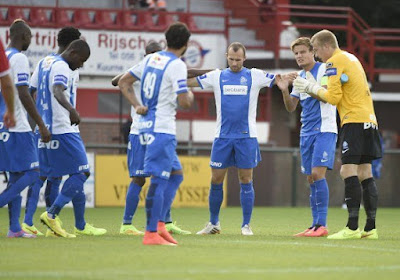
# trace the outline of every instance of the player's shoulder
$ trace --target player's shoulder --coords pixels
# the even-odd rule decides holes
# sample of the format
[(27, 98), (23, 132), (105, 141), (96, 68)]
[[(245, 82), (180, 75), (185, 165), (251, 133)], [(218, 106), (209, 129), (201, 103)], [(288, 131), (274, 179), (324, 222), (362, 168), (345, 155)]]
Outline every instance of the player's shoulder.
[(26, 55), (20, 52), (17, 52), (11, 56), (10, 61), (19, 63), (29, 63), (29, 61)]
[(345, 52), (339, 49), (334, 52), (334, 53), (326, 62), (326, 68), (330, 68), (335, 67), (335, 64), (341, 64), (346, 63), (349, 59)]

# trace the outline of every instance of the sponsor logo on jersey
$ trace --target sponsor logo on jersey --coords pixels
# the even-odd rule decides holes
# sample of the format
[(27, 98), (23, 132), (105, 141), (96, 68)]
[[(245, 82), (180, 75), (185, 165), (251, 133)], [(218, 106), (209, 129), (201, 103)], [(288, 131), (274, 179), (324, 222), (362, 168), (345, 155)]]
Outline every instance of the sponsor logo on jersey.
[(222, 163), (220, 162), (216, 162), (210, 161), (210, 166), (215, 167), (222, 167)]
[(329, 76), (327, 77), (337, 75), (337, 68), (329, 68), (330, 69), (327, 69), (325, 74), (327, 75), (325, 76)]
[(9, 140), (10, 134), (7, 132), (0, 132), (0, 141), (7, 142)]
[(18, 83), (19, 82), (23, 82), (28, 81), (29, 77), (29, 74), (25, 73), (21, 73), (17, 74)]
[(154, 68), (161, 70), (165, 70), (164, 69), (168, 63), (170, 59), (169, 57), (160, 55), (159, 54), (155, 54), (149, 59), (148, 66)]
[(223, 88), (223, 94), (226, 95), (247, 95), (247, 93), (248, 87), (243, 85), (224, 85)]
[(52, 140), (46, 143), (42, 142), (41, 138), (40, 140), (39, 138), (38, 145), (39, 150), (40, 148), (44, 148), (54, 150), (58, 149), (60, 146), (60, 144), (58, 140)]
[(168, 177), (169, 179), (170, 175), (170, 172), (164, 171), (162, 171), (161, 176), (164, 177)]
[(377, 131), (378, 127), (376, 124), (372, 123), (368, 122), (370, 123), (364, 123), (364, 128), (365, 130), (371, 128), (376, 129)]
[(80, 171), (89, 169), (89, 164), (85, 164), (87, 165), (82, 165), (78, 167), (79, 172)]
[(138, 129), (140, 129), (151, 128), (153, 125), (153, 121), (142, 121), (144, 122), (139, 122), (138, 125)]
[(326, 64), (326, 68), (329, 68), (333, 66), (333, 63), (331, 62), (327, 62)]

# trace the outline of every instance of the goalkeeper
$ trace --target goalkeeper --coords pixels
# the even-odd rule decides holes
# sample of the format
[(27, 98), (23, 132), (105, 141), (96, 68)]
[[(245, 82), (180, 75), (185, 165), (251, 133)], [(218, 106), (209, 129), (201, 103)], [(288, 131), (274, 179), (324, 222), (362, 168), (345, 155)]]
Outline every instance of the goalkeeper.
[[(344, 229), (328, 237), (328, 239), (379, 239), (375, 223), (378, 197), (376, 185), (372, 175), (371, 163), (373, 159), (381, 158), (381, 148), (379, 139), (378, 126), (371, 96), (365, 72), (359, 60), (352, 54), (341, 50), (338, 45), (336, 37), (333, 33), (327, 30), (322, 30), (314, 35), (311, 39), (315, 54), (326, 63), (327, 88), (322, 87), (317, 84), (300, 77), (293, 82), (296, 92), (305, 92), (317, 99), (337, 106), (341, 122), (341, 131), (340, 136), (342, 163), (340, 172), (345, 184), (345, 200), (348, 211), (348, 222)], [(360, 204), (362, 195), (367, 218), (366, 224), (363, 231), (359, 230), (358, 223)]]

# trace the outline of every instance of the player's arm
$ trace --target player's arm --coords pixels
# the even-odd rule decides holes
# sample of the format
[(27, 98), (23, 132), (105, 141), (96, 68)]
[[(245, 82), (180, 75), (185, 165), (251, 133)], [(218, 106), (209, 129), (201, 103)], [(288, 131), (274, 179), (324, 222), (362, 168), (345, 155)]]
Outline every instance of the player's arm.
[(61, 84), (54, 84), (52, 89), (53, 89), (54, 96), (58, 103), (70, 113), (70, 117), (71, 125), (78, 125), (80, 122), (80, 117), (77, 111), (76, 110), (67, 99), (64, 94), (65, 86)]
[(114, 86), (118, 86), (118, 83), (120, 79), (125, 73), (122, 73), (114, 77), (111, 81), (112, 85)]
[(198, 69), (188, 69), (188, 79), (191, 78), (192, 78), (203, 75), (204, 74), (213, 70), (213, 69), (204, 70)]
[(298, 98), (294, 97), (291, 96), (289, 92), (289, 82), (287, 79), (283, 79), (281, 75), (277, 74), (275, 78), (275, 84), (278, 86), (282, 93), (282, 95), (286, 110), (289, 112), (294, 112), (298, 104)]
[(9, 74), (3, 75), (5, 76), (0, 77), (0, 81), (2, 94), (6, 105), (7, 110), (4, 114), (3, 118), (5, 126), (9, 128), (15, 126), (16, 124), (14, 113), (14, 92), (15, 88), (12, 80)]
[(191, 90), (187, 90), (187, 92), (185, 93), (180, 93), (177, 98), (178, 100), (178, 104), (181, 108), (185, 109), (189, 109), (192, 105), (194, 101), (194, 96)]
[(145, 115), (146, 114), (148, 109), (146, 106), (142, 106), (136, 97), (134, 91), (133, 87), (133, 83), (137, 81), (139, 79), (138, 78), (132, 75), (131, 72), (127, 72), (118, 80), (118, 85), (121, 91), (124, 96), (130, 103), (135, 109), (137, 114), (141, 115)]
[(40, 135), (43, 142), (48, 142), (51, 140), (51, 136), (50, 132), (47, 128), (38, 112), (33, 99), (29, 93), (29, 86), (27, 85), (19, 85), (21, 86), (17, 86), (17, 88), (18, 94), (22, 104), (31, 118), (33, 119), (38, 126)]

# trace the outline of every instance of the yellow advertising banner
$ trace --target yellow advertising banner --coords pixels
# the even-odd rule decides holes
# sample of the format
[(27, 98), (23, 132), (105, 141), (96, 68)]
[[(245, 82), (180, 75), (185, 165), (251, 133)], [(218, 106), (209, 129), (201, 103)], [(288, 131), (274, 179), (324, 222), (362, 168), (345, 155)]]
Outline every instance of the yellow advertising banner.
[[(120, 155), (97, 155), (95, 159), (96, 176), (95, 181), (95, 207), (108, 206), (124, 206), (126, 195), (130, 182), (126, 156)], [(208, 207), (208, 199), (211, 175), (211, 170), (209, 164), (209, 157), (185, 156), (179, 156), (183, 168), (184, 180), (177, 192), (173, 207)], [(140, 195), (140, 199), (139, 206), (144, 206), (145, 199), (150, 181), (148, 177)], [(222, 206), (225, 207), (227, 198), (227, 179), (224, 180), (224, 200)]]

